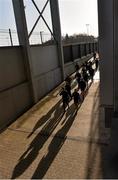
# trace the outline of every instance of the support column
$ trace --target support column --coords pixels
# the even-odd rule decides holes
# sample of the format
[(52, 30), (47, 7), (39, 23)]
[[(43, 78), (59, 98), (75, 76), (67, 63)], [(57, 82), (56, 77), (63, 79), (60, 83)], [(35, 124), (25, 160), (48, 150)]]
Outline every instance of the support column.
[(33, 74), (33, 69), (31, 55), (29, 42), (28, 35), (26, 20), (24, 8), (24, 5), (23, 0), (12, 0), (15, 17), (17, 30), (17, 31), (19, 39), (19, 43), (21, 47), (22, 45), (23, 50), (23, 54), (24, 58), (25, 66), (27, 73), (27, 77), (30, 84), (30, 87), (32, 95), (32, 102), (35, 103), (38, 101), (37, 94), (34, 81)]
[(113, 0), (98, 0), (98, 8), (99, 26), (99, 42), (100, 60), (100, 75), (101, 99), (101, 103), (104, 105), (113, 105), (113, 47), (114, 49), (113, 40)]
[(113, 25), (114, 27), (113, 16), (113, 0), (98, 0), (98, 8), (99, 26), (99, 44), (100, 62), (100, 91), (101, 105), (104, 107), (105, 111), (105, 118), (106, 126), (111, 123), (111, 121), (113, 114), (114, 96), (114, 85), (113, 81), (114, 77), (113, 74), (114, 68), (113, 70), (114, 52), (113, 54), (114, 48), (114, 30)]
[(113, 8), (114, 12), (114, 111), (116, 116), (118, 117), (118, 0), (113, 0), (114, 6)]
[(61, 67), (62, 79), (63, 81), (65, 77), (64, 68), (64, 63), (63, 48), (62, 44), (61, 29), (60, 20), (59, 9), (58, 0), (50, 0), (51, 15), (52, 19), (53, 33), (55, 38), (57, 42), (57, 47), (58, 53), (59, 63)]

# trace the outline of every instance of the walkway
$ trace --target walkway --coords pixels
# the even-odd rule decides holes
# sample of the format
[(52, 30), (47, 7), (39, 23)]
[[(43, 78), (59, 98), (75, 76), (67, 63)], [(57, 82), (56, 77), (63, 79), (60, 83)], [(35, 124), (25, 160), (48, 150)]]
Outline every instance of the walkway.
[(109, 130), (104, 128), (104, 119), (102, 109), (99, 102), (99, 80), (97, 80), (99, 76), (97, 72), (94, 82), (89, 89), (86, 97), (80, 108), (77, 113), (74, 107), (73, 102), (70, 103), (70, 107), (64, 115), (63, 113), (62, 106), (58, 92), (60, 87), (57, 88), (22, 116), (1, 134), (0, 135), (0, 178), (39, 178), (52, 178), (70, 179), (81, 178), (104, 178), (104, 151), (108, 144), (109, 136)]

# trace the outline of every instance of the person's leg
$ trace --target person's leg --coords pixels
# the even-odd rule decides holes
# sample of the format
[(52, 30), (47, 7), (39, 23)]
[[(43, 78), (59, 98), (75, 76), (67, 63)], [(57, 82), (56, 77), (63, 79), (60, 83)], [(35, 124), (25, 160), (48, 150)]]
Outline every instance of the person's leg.
[(78, 83), (78, 92), (80, 88), (79, 82)]
[(69, 109), (69, 100), (66, 100), (66, 107), (67, 105)]
[(81, 90), (81, 93), (82, 101), (84, 101), (84, 90)]
[(88, 89), (88, 79), (86, 82), (86, 86)]
[(94, 73), (92, 77), (92, 83), (94, 79)]
[(78, 102), (75, 102), (75, 106), (77, 110), (78, 107)]
[(63, 101), (63, 105), (64, 113), (66, 110), (66, 104), (64, 99)]
[(67, 105), (69, 109), (69, 102), (67, 102)]
[(93, 83), (93, 75), (91, 75), (91, 80)]
[(69, 95), (72, 101), (72, 97), (71, 90), (69, 91)]

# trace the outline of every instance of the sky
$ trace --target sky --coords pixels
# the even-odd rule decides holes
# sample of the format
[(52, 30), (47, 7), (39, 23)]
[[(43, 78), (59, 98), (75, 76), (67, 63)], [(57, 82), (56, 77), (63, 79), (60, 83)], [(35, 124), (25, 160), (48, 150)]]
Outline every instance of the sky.
[[(68, 33), (69, 35), (83, 33), (87, 33), (88, 31), (89, 35), (99, 36), (98, 35), (98, 24), (97, 5), (97, 0), (59, 0), (60, 16), (61, 21), (62, 35)], [(12, 0), (0, 0), (0, 29), (7, 29), (11, 28), (12, 29), (16, 29), (15, 23), (14, 12), (13, 14)], [(38, 16), (38, 14), (31, 1), (32, 0), (24, 0), (24, 3), (26, 7), (25, 9), (27, 22), (28, 27), (28, 31), (30, 31), (35, 21)], [(38, 32), (42, 31), (46, 33), (50, 33), (41, 18), (34, 32)], [(50, 27), (52, 29), (50, 12), (50, 8), (49, 3), (46, 9), (45, 8), (44, 16)], [(41, 11), (46, 1), (47, 0), (35, 0), (40, 10)], [(86, 23), (87, 24), (89, 25), (87, 27)]]
[[(68, 34), (78, 33), (87, 33), (87, 31), (89, 31), (89, 34), (92, 34), (96, 36), (98, 35), (98, 21), (97, 4), (97, 0), (61, 0), (59, 1), (60, 9), (60, 14), (61, 20), (62, 32), (68, 32)], [(85, 25), (88, 24), (88, 26)], [(88, 30), (87, 29), (88, 27)]]

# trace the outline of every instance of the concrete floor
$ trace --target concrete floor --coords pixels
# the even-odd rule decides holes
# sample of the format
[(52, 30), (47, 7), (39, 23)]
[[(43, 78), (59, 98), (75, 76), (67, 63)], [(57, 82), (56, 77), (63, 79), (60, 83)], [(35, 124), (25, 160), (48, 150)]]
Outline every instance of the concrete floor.
[(88, 91), (85, 99), (78, 111), (77, 112), (72, 102), (70, 102), (70, 108), (63, 114), (62, 104), (60, 100), (60, 96), (58, 94), (61, 85), (49, 94), (37, 104), (22, 116), (2, 133), (0, 135), (0, 178), (15, 178), (13, 179), (22, 178), (28, 179), (35, 178), (41, 179), (43, 178), (60, 179), (99, 178), (106, 178), (106, 171), (105, 167), (106, 158), (105, 153), (109, 143), (110, 131), (104, 127), (104, 123), (103, 110), (100, 106), (99, 83), (99, 73), (97, 72), (95, 76), (93, 84), (90, 87)]

